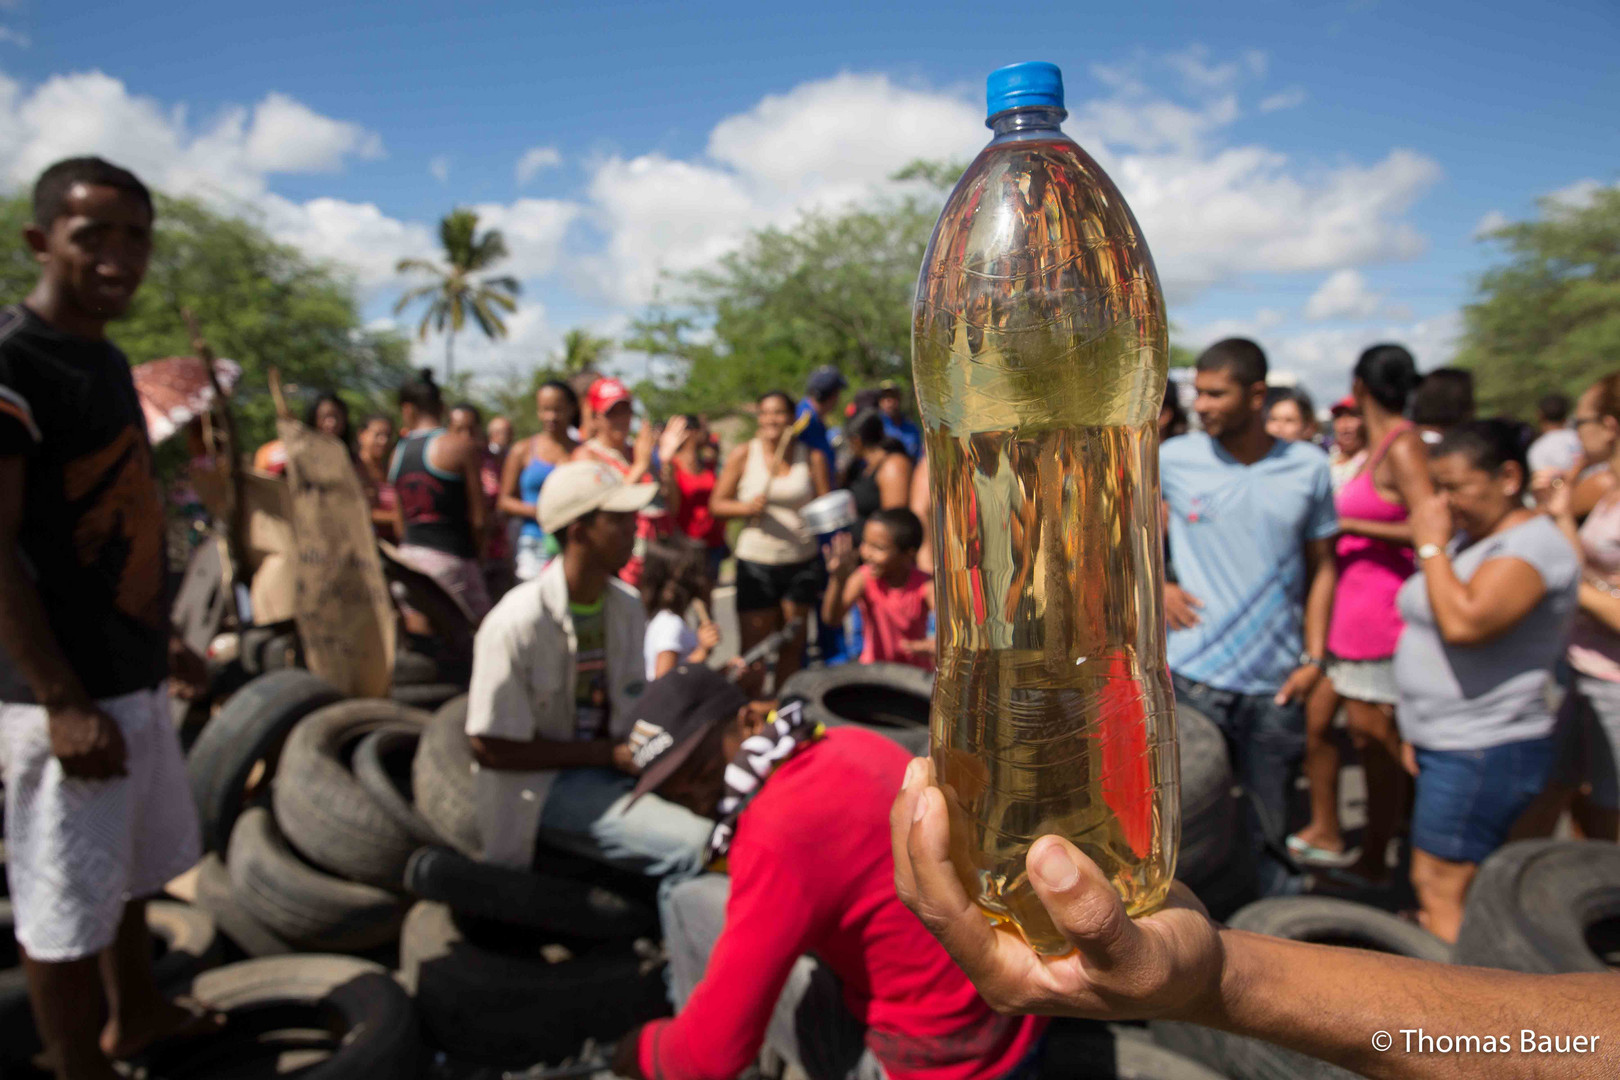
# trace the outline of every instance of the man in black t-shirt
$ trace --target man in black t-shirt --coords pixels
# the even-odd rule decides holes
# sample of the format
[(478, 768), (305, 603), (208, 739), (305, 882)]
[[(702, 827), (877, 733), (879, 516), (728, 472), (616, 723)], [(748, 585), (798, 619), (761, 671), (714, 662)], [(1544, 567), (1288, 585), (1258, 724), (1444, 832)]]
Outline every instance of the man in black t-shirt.
[[(5, 841), (15, 925), (40, 1034), (62, 1080), (115, 1077), (110, 1060), (127, 1056), (194, 1023), (190, 1013), (160, 996), (153, 979), (143, 901), (198, 858), (198, 828), (165, 692), (170, 650), (162, 508), (143, 416), (124, 355), (105, 339), (105, 323), (125, 312), (146, 270), (152, 242), (152, 203), (146, 188), (131, 173), (94, 158), (79, 158), (47, 168), (36, 186), (26, 240), (40, 267), (40, 278), (22, 305), (0, 309), (0, 643), (27, 689), (9, 688), (0, 704), (0, 764), (6, 788)], [(111, 1016), (103, 1026), (96, 1002), (105, 993)]]

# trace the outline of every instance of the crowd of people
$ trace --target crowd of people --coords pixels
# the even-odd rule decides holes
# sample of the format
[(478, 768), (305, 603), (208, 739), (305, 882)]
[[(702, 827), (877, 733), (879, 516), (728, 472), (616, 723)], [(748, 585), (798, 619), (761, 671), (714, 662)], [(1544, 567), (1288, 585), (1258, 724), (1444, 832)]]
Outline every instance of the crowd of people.
[[(1170, 662), (1179, 701), (1207, 713), (1226, 733), (1240, 780), (1249, 794), (1263, 892), (1389, 888), (1393, 840), (1406, 835), (1419, 922), (1445, 940), (1455, 940), (1470, 882), (1482, 861), (1509, 839), (1550, 834), (1564, 810), (1572, 810), (1577, 836), (1616, 840), (1616, 752), (1620, 745), (1620, 664), (1620, 591), (1613, 582), (1620, 523), (1611, 494), (1620, 375), (1597, 381), (1574, 405), (1556, 394), (1540, 401), (1536, 428), (1510, 418), (1476, 419), (1469, 373), (1444, 367), (1421, 377), (1411, 353), (1397, 345), (1376, 345), (1361, 354), (1350, 373), (1350, 394), (1331, 407), (1331, 447), (1325, 455), (1311, 402), (1300, 390), (1267, 391), (1265, 354), (1253, 342), (1230, 338), (1207, 349), (1196, 362), (1196, 409), (1203, 431), (1166, 439), (1161, 454), (1172, 572), (1166, 588)], [(1332, 730), (1340, 715), (1366, 775), (1366, 821), (1358, 847), (1348, 846), (1339, 816), (1340, 750)], [(1289, 832), (1289, 797), (1300, 769), (1309, 783), (1309, 821)]]
[[(446, 401), (428, 371), (400, 388), (397, 413), (353, 424), (338, 394), (317, 396), (308, 426), (350, 445), (379, 539), (444, 587), (476, 628), (466, 722), (484, 859), (521, 871), (558, 848), (656, 879), (678, 1013), (620, 1040), (620, 1075), (716, 1079), (738, 1073), (766, 1041), (811, 1075), (990, 1080), (1032, 1075), (1045, 1022), (1019, 1014), (1182, 1015), (1323, 1053), (1354, 1053), (1329, 1023), (1279, 1025), (1283, 1002), (1327, 992), (1320, 977), (1297, 973), (1316, 946), (1269, 947), (1222, 935), (1183, 894), (1137, 928), (1094, 866), (1063, 840), (1033, 847), (1030, 874), (1056, 923), (1095, 965), (1044, 965), (973, 911), (948, 867), (947, 815), (921, 764), (869, 731), (825, 728), (770, 695), (805, 662), (894, 662), (932, 669), (934, 548), (925, 445), (892, 383), (855, 393), (836, 368), (812, 373), (802, 401), (775, 390), (754, 402), (754, 436), (723, 449), (700, 416), (637, 423), (632, 392), (611, 376), (538, 388), (535, 433), (514, 443), (512, 420)], [(1466, 371), (1420, 372), (1406, 348), (1378, 344), (1358, 357), (1326, 433), (1307, 394), (1269, 389), (1266, 354), (1255, 342), (1228, 338), (1203, 351), (1194, 371), (1196, 431), (1174, 387), (1160, 414), (1169, 662), (1178, 699), (1220, 726), (1248, 801), (1260, 890), (1276, 895), (1331, 881), (1372, 889), (1389, 883), (1391, 843), (1405, 835), (1422, 924), (1450, 941), (1476, 867), (1510, 836), (1544, 834), (1568, 811), (1579, 834), (1614, 842), (1620, 822), (1620, 373), (1599, 380), (1575, 401), (1544, 398), (1535, 427), (1477, 417)], [(53, 165), (37, 182), (27, 240), (42, 270), (25, 302), (0, 310), (0, 645), (25, 685), (0, 703), (7, 875), (36, 1020), (59, 1078), (106, 1080), (120, 1061), (160, 1040), (213, 1030), (221, 1019), (164, 999), (153, 982), (143, 902), (198, 859), (198, 830), (164, 693), (195, 694), (200, 664), (168, 628), (162, 503), (127, 360), (104, 333), (139, 288), (152, 245), (153, 200), (135, 176), (96, 158)], [(774, 639), (775, 666), (715, 665), (714, 589), (729, 572), (743, 652)], [(1338, 817), (1339, 715), (1367, 776), (1367, 824), (1354, 850)], [(1475, 978), (1447, 975), (1457, 1000), (1427, 1005), (1440, 1018), (1458, 1002), (1520, 1000)], [(810, 504), (843, 490), (856, 522), (818, 536)], [(1353, 961), (1362, 984), (1410, 988), (1417, 974), (1377, 958)], [(1302, 770), (1311, 790), (1310, 820), (1291, 832), (1289, 794)], [(260, 470), (285, 470), (285, 449), (272, 442), (253, 456)], [(1268, 990), (1260, 972), (1296, 971), (1289, 989)], [(799, 1021), (772, 1024), (779, 999)]]
[[(847, 380), (831, 367), (814, 372), (802, 401), (776, 390), (754, 402), (755, 435), (724, 452), (704, 417), (688, 414), (637, 426), (634, 395), (616, 378), (588, 374), (578, 386), (551, 379), (535, 392), (536, 433), (513, 441), (514, 422), (466, 401), (447, 407), (431, 371), (425, 368), (398, 390), (398, 418), (371, 414), (356, 428), (338, 395), (320, 392), (302, 417), (309, 427), (344, 442), (351, 451), (379, 540), (392, 543), (396, 557), (439, 583), (476, 627), (510, 588), (537, 578), (562, 552), (562, 537), (542, 524), (542, 493), (564, 463), (603, 464), (628, 485), (653, 484), (652, 497), (636, 515), (633, 553), (615, 575), (639, 591), (663, 638), (685, 642), (680, 659), (704, 659), (718, 644), (708, 601), (729, 563), (743, 654), (779, 635), (769, 680), (780, 686), (805, 662), (891, 661), (931, 668), (931, 640), (924, 609), (932, 578), (917, 565), (928, 543), (917, 511), (920, 439), (895, 386), (886, 383), (843, 407)], [(849, 492), (855, 524), (821, 536), (810, 533), (800, 511), (832, 490)], [(274, 439), (253, 454), (254, 469), (278, 477), (287, 467), (282, 443)], [(676, 630), (694, 604), (703, 614), (699, 626)]]

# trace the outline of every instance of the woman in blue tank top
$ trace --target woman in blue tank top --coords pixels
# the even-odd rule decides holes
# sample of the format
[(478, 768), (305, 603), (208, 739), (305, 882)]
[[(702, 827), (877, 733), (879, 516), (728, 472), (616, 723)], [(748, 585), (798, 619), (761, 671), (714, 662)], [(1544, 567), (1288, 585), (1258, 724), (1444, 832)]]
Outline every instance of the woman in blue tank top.
[(565, 382), (553, 380), (542, 384), (536, 395), (537, 415), (542, 429), (538, 433), (515, 444), (508, 455), (503, 472), (499, 502), (499, 511), (522, 521), (515, 555), (514, 574), (519, 581), (532, 580), (557, 551), (554, 538), (543, 534), (537, 521), (537, 509), (541, 488), (555, 467), (569, 460), (578, 444), (569, 435), (569, 428), (578, 421), (580, 413), (577, 395)]

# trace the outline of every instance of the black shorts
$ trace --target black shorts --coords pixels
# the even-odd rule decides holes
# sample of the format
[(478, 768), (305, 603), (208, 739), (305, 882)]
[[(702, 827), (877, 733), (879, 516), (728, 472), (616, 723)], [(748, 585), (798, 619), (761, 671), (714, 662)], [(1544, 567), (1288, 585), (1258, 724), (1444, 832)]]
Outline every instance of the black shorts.
[(827, 579), (824, 562), (818, 558), (798, 563), (775, 565), (750, 562), (742, 559), (736, 559), (736, 610), (740, 613), (777, 609), (785, 599), (812, 609), (820, 605)]

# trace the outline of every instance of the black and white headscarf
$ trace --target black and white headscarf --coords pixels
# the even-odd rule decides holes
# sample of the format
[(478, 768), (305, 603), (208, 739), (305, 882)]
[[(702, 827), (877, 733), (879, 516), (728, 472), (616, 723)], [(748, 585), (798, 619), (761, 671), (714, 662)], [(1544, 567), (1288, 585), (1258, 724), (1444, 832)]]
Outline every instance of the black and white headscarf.
[(717, 808), (718, 820), (709, 843), (709, 860), (722, 858), (728, 853), (738, 817), (777, 767), (824, 734), (824, 725), (806, 718), (799, 702), (791, 702), (771, 714), (763, 731), (745, 740), (736, 756), (727, 766), (724, 775), (726, 791)]

